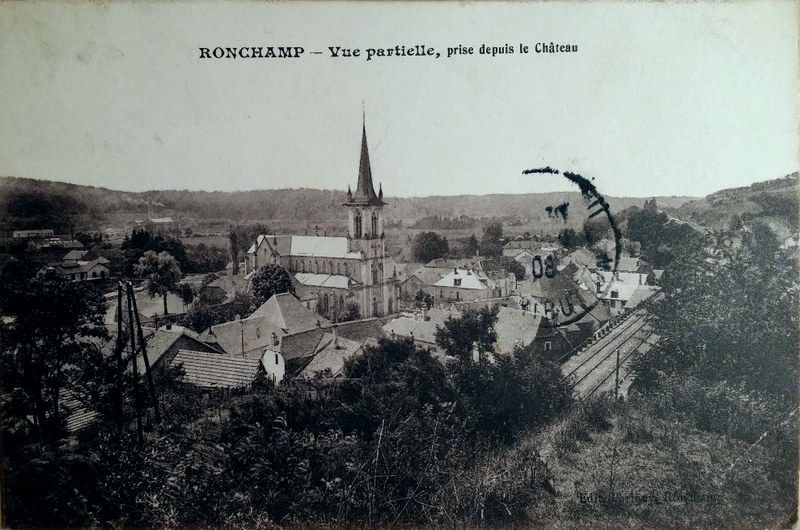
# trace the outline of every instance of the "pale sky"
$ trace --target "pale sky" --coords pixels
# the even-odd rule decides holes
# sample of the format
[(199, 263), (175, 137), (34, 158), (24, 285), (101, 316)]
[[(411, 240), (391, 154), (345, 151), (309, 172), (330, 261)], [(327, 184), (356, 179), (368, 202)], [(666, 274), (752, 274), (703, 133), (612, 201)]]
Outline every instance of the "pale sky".
[[(795, 2), (667, 3), (385, 3), (89, 3), (3, 2), (0, 13), (0, 175), (64, 181), (125, 190), (171, 189), (234, 190), (298, 187), (341, 189), (356, 185), (363, 101), (376, 188), (380, 181), (387, 196), (519, 193), (571, 189), (557, 176), (522, 176), (522, 170), (546, 165), (592, 176), (601, 192), (615, 196), (704, 195), (717, 190), (780, 177), (798, 169), (797, 18)], [(307, 53), (332, 46), (367, 48), (401, 45), (432, 45), (442, 58), (339, 59)], [(199, 46), (302, 46), (307, 52), (301, 59), (199, 60)], [(578, 44), (578, 53), (536, 54), (536, 42)], [(492, 46), (512, 45), (518, 53), (493, 57), (477, 54), (482, 43)], [(474, 46), (475, 55), (445, 58), (448, 46)], [(531, 47), (527, 55), (518, 52), (520, 42)]]

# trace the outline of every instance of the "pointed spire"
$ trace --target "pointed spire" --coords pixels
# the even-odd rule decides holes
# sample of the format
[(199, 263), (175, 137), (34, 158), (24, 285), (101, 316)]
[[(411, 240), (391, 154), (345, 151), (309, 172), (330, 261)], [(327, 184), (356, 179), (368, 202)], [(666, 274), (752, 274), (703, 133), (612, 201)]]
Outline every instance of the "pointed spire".
[(357, 188), (355, 192), (352, 196), (348, 195), (348, 203), (374, 205), (380, 206), (384, 204), (382, 200), (376, 195), (372, 179), (371, 169), (365, 123), (365, 115), (362, 115), (362, 139)]
[(378, 196), (381, 201), (383, 197), (382, 184), (383, 183), (379, 183), (379, 190)]

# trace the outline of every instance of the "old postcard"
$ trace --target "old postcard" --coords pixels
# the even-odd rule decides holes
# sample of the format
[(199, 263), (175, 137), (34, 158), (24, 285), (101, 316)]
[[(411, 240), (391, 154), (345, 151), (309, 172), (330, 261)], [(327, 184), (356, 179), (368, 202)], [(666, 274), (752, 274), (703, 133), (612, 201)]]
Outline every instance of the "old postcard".
[(799, 365), (797, 5), (793, 2), (389, 2), (32, 2), (0, 3), (0, 401), (2, 525), (9, 527), (222, 528), (788, 528), (797, 524)]

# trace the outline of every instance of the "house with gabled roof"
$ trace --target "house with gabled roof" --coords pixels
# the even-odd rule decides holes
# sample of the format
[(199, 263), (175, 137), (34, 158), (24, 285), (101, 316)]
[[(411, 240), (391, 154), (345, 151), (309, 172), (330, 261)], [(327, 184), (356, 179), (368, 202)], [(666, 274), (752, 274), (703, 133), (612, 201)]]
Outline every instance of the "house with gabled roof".
[(186, 350), (180, 350), (175, 357), (172, 364), (176, 366), (181, 366), (184, 372), (183, 381), (189, 384), (208, 389), (228, 389), (243, 388), (252, 384), (257, 378), (261, 363), (261, 359)]

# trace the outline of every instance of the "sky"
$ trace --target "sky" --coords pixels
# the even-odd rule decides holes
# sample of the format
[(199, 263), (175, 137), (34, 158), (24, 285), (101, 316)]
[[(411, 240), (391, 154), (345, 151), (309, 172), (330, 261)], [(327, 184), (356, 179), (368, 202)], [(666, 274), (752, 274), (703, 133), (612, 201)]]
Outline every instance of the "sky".
[[(600, 192), (614, 196), (703, 195), (722, 189), (780, 177), (798, 170), (798, 93), (797, 16), (795, 2), (593, 3), (288, 3), (36, 2), (0, 2), (0, 146), (0, 175), (62, 181), (132, 191), (156, 189), (235, 190), (311, 187), (343, 190), (356, 184), (363, 110), (365, 114), (373, 176), (388, 196), (411, 196), (541, 192), (571, 189), (563, 177), (521, 174), (524, 169), (547, 166), (593, 177)], [(200, 46), (302, 46), (307, 52), (298, 59), (200, 59)], [(432, 46), (442, 57), (331, 58), (327, 47), (384, 48), (403, 44)], [(533, 51), (537, 42), (578, 45), (578, 53), (541, 54)], [(516, 53), (492, 56), (477, 53), (481, 45), (514, 47)], [(472, 46), (474, 54), (446, 58), (447, 47)], [(519, 53), (519, 44), (529, 46), (528, 54)]]

